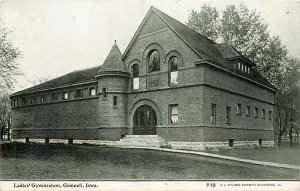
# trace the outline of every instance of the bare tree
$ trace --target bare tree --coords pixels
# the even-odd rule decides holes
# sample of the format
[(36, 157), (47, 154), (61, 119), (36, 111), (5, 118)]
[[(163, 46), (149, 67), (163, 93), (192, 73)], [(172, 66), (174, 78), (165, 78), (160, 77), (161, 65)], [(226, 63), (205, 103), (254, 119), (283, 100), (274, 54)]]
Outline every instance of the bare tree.
[(19, 71), (19, 66), (17, 60), (21, 55), (21, 53), (17, 47), (16, 49), (8, 38), (8, 34), (9, 34), (5, 29), (1, 28), (0, 29), (0, 87), (3, 88), (12, 88), (16, 76), (23, 74)]
[(22, 55), (18, 48), (14, 47), (12, 43), (8, 38), (8, 33), (0, 24), (0, 135), (1, 141), (4, 137), (4, 135), (8, 135), (8, 139), (10, 138), (11, 114), (10, 102), (9, 95), (13, 87), (13, 83), (15, 82), (15, 77), (22, 74), (19, 70), (19, 66), (17, 60)]

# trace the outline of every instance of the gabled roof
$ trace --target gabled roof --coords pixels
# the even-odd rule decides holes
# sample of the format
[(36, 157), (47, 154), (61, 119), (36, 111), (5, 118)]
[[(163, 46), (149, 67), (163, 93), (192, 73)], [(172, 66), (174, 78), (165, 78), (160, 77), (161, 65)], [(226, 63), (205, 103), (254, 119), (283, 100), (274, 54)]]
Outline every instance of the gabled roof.
[[(48, 89), (88, 82), (96, 82), (95, 76), (107, 75), (111, 74), (124, 75), (128, 76), (130, 75), (126, 66), (123, 60), (147, 19), (151, 14), (155, 14), (181, 39), (205, 61), (206, 60), (218, 65), (223, 68), (233, 73), (245, 76), (245, 74), (239, 72), (228, 66), (228, 60), (232, 58), (242, 58), (254, 64), (245, 57), (238, 51), (231, 46), (225, 43), (217, 44), (183, 24), (155, 8), (151, 7), (139, 27), (134, 36), (131, 40), (123, 55), (123, 57), (116, 43), (113, 46), (101, 67), (99, 66), (82, 70), (78, 70), (29, 88), (12, 94), (12, 96), (14, 95)], [(265, 79), (257, 72), (254, 70), (252, 75), (247, 75), (248, 78), (268, 87), (276, 90), (276, 88)]]
[(96, 81), (95, 76), (101, 67), (102, 66), (97, 66), (95, 67), (89, 68), (81, 70), (77, 70), (64, 75), (45, 82), (32, 87), (26, 89), (15, 93), (11, 95), (13, 95), (27, 93), (41, 90), (59, 87), (74, 84), (79, 83), (92, 81)]
[(124, 74), (128, 73), (129, 76), (129, 74), (128, 70), (125, 64), (121, 59), (122, 55), (116, 43), (117, 42), (115, 42), (104, 62), (99, 70), (99, 75), (103, 74), (120, 73), (124, 73)]
[(138, 29), (135, 34), (131, 40), (122, 57), (122, 59), (124, 59), (132, 44), (135, 40), (147, 19), (152, 14), (156, 14), (164, 23), (188, 45), (191, 49), (195, 51), (195, 53), (199, 55), (201, 58), (218, 62), (226, 62), (226, 61), (220, 53), (218, 49), (214, 46), (216, 43), (210, 40), (204, 36), (191, 29), (187, 26), (169, 16), (157, 9), (152, 6), (144, 18)]

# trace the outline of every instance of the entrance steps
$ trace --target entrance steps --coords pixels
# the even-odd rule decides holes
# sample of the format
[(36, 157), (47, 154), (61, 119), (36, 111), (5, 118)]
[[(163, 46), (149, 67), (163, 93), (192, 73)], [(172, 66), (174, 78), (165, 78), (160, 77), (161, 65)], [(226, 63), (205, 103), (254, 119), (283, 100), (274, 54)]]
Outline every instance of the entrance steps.
[(167, 142), (162, 138), (157, 135), (126, 135), (124, 138), (119, 141), (118, 140), (117, 146), (128, 147), (154, 147), (158, 148), (163, 146), (167, 146)]

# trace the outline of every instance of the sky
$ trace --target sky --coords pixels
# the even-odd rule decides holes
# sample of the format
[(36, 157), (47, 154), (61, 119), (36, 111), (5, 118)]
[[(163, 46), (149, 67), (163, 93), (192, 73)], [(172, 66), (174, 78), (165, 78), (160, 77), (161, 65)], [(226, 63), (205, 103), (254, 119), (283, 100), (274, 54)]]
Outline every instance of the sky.
[(22, 51), (22, 58), (18, 59), (23, 75), (17, 78), (17, 82), (15, 85), (15, 92), (32, 86), (31, 81), (35, 81), (40, 78), (54, 78), (72, 71), (91, 67), (102, 64), (111, 48), (115, 39), (122, 53), (123, 53), (151, 5), (155, 7), (183, 23), (187, 23), (188, 15), (192, 9), (200, 10), (202, 4), (206, 3), (216, 7), (221, 11), (230, 3), (236, 3), (244, 2), (248, 8), (257, 10), (268, 25), (271, 34), (280, 36), (282, 41), (288, 49), (291, 55), (300, 58), (300, 1), (270, 1), (214, 0), (109, 0), (21, 0), (0, 0), (0, 21), (6, 29), (10, 30), (9, 39)]

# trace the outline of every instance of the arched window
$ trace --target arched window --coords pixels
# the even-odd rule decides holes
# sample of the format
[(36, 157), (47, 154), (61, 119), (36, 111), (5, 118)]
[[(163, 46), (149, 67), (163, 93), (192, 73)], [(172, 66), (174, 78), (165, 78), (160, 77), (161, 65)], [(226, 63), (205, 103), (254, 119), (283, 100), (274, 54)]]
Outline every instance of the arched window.
[(159, 52), (157, 50), (153, 50), (152, 53), (151, 51), (148, 57), (148, 70), (149, 72), (158, 71), (160, 70), (160, 59)]
[(102, 91), (103, 98), (106, 98), (107, 94), (106, 96), (106, 88), (103, 88)]
[(178, 66), (179, 62), (177, 57), (176, 56), (172, 56), (169, 60), (168, 64), (169, 66), (169, 85), (177, 85), (178, 81), (177, 83), (178, 71)]
[(132, 71), (133, 79), (132, 84), (133, 84), (132, 88), (133, 86), (133, 90), (139, 89), (139, 66), (138, 64), (134, 64), (132, 67)]

